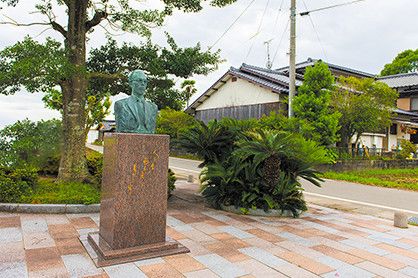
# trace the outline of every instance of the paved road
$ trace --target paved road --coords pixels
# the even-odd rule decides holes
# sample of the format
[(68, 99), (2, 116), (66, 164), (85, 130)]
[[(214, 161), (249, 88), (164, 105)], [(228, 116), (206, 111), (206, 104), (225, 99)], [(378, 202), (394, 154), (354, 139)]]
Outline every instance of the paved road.
[[(315, 203), (372, 214), (388, 218), (393, 218), (393, 211), (400, 210), (406, 211), (409, 215), (418, 217), (418, 192), (407, 191), (380, 187), (371, 186), (348, 182), (329, 180), (325, 180), (321, 187), (319, 188), (302, 179), (302, 184), (305, 191), (305, 200)], [(170, 166), (176, 174), (184, 176), (193, 175), (197, 178), (201, 170), (196, 166), (201, 162), (190, 160), (170, 157)]]
[[(359, 212), (366, 213), (388, 218), (393, 218), (393, 211), (400, 210), (406, 211), (411, 216), (418, 217), (418, 192), (407, 191), (380, 187), (371, 186), (348, 182), (329, 180), (325, 180), (321, 187), (319, 188), (306, 181), (302, 180), (302, 184), (305, 191), (305, 199), (310, 202)], [(197, 179), (201, 171), (198, 167), (199, 161), (170, 157), (169, 162), (169, 167), (178, 175), (185, 177), (192, 175)], [(101, 147), (94, 147), (99, 150)]]

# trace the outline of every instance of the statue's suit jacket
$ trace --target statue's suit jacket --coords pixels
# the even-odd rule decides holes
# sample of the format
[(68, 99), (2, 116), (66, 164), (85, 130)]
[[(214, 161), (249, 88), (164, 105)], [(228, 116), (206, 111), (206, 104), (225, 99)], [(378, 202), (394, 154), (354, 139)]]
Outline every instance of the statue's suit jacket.
[(158, 109), (157, 105), (148, 101), (144, 101), (144, 105), (145, 115), (141, 121), (140, 112), (138, 108), (139, 104), (133, 96), (117, 101), (116, 100), (114, 109), (115, 111), (116, 131), (124, 133), (136, 133), (147, 134), (155, 132), (157, 115)]

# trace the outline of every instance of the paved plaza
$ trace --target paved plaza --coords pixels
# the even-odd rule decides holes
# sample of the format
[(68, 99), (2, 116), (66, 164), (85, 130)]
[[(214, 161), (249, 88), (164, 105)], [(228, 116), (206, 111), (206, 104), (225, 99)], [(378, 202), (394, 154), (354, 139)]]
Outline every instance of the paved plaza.
[(202, 198), (190, 189), (199, 186), (178, 180), (177, 188), (168, 203), (167, 234), (190, 249), (190, 253), (152, 259), (100, 268), (96, 268), (79, 239), (85, 240), (89, 232), (99, 231), (99, 213), (87, 214), (44, 214), (0, 213), (0, 278), (19, 277), (174, 277), (304, 277), (418, 277), (418, 227), (410, 225), (408, 229), (401, 229), (393, 226), (393, 221), (309, 204), (309, 210), (298, 219), (288, 218), (259, 217), (238, 215), (212, 209), (202, 202)]

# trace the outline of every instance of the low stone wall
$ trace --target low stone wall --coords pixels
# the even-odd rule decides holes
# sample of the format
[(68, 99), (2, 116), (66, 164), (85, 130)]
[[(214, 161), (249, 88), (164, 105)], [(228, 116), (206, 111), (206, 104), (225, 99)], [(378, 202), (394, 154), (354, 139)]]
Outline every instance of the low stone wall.
[(413, 169), (418, 167), (418, 159), (413, 159), (409, 160), (354, 160), (338, 161), (337, 163), (333, 164), (318, 165), (313, 168), (321, 172), (333, 171), (335, 172), (358, 171), (368, 170), (375, 169)]

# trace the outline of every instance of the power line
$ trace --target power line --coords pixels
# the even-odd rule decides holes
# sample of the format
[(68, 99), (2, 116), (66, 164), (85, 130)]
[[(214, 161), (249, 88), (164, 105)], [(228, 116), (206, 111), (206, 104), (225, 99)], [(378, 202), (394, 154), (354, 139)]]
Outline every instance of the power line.
[[(259, 26), (258, 26), (256, 34), (252, 36), (249, 40), (251, 40), (257, 36), (260, 32), (261, 27), (264, 20), (265, 14), (267, 10), (270, 0), (267, 0), (265, 8), (263, 12), (263, 13)], [(249, 50), (246, 57), (245, 57), (244, 61), (246, 61), (250, 54), (254, 45), (255, 41), (254, 39)]]
[[(322, 50), (323, 53), (326, 60), (328, 61), (328, 58), (326, 54), (322, 43), (320, 39), (319, 35), (315, 26), (311, 17), (309, 13), (307, 14), (314, 30), (318, 41)], [(303, 4), (304, 4), (306, 10), (308, 10), (307, 6), (305, 1), (303, 0)]]
[(212, 46), (209, 47), (209, 50), (213, 48), (225, 35), (233, 26), (244, 14), (248, 9), (254, 2), (256, 0), (252, 0), (249, 4), (243, 11), (234, 21), (225, 31), (215, 42)]

